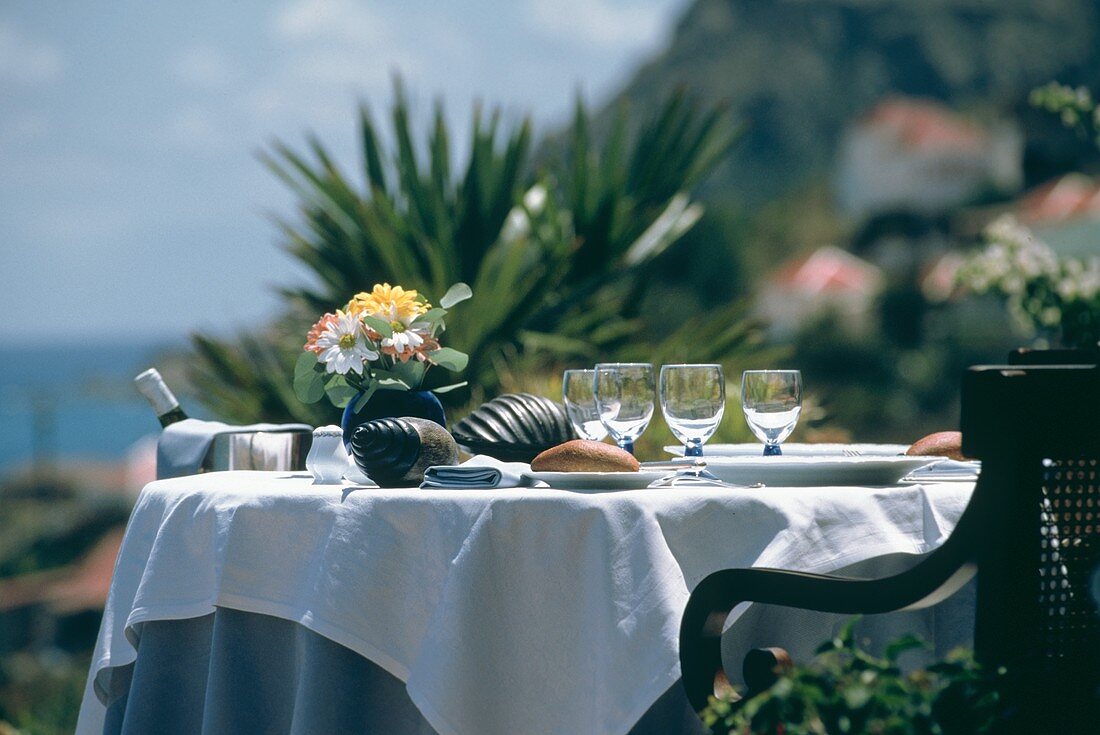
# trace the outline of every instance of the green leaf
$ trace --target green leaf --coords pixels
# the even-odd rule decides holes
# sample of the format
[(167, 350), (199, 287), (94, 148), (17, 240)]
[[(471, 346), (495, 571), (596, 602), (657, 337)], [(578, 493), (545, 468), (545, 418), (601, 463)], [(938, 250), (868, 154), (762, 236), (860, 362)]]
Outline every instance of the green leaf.
[(319, 363), (315, 354), (311, 352), (303, 352), (296, 361), (294, 375), (293, 387), (296, 395), (303, 403), (317, 403), (325, 394), (324, 373), (317, 370)]
[(390, 323), (378, 317), (367, 315), (363, 315), (361, 318), (364, 324), (369, 328), (387, 338), (393, 336), (393, 330)]
[(339, 408), (343, 408), (358, 394), (359, 390), (349, 384), (343, 376), (336, 375), (325, 388), (325, 392), (328, 396), (333, 405)]
[(451, 286), (446, 293), (440, 300), (440, 305), (444, 308), (450, 308), (456, 304), (471, 298), (473, 294), (471, 289), (466, 283), (460, 282)]
[(392, 371), (395, 377), (407, 385), (409, 389), (414, 390), (419, 389), (426, 370), (426, 365), (418, 360), (411, 360), (407, 362), (399, 362), (394, 365)]
[(911, 650), (924, 648), (925, 644), (920, 638), (912, 634), (908, 634), (897, 639), (892, 642), (887, 646), (884, 654), (886, 659), (893, 664), (902, 653)]
[(314, 372), (316, 367), (320, 364), (315, 353), (308, 351), (303, 351), (296, 360), (294, 373), (296, 379), (301, 375), (308, 373)]
[(466, 354), (452, 348), (445, 347), (427, 354), (428, 358), (435, 364), (454, 372), (460, 372), (466, 368), (469, 358)]
[(374, 385), (376, 390), (409, 390), (409, 387), (401, 380), (390, 378), (380, 379), (371, 384)]
[(373, 381), (364, 388), (362, 393), (356, 401), (353, 411), (357, 413), (363, 410), (366, 405), (377, 389), (378, 383), (377, 381)]
[(431, 389), (432, 392), (439, 394), (444, 394), (468, 385), (468, 381), (463, 381), (461, 382)]
[(400, 382), (408, 389), (412, 389), (413, 386), (406, 384), (399, 373), (383, 369), (374, 369), (373, 373), (377, 381), (383, 382), (390, 384), (395, 381)]
[(448, 312), (446, 309), (440, 308), (437, 307), (429, 310), (417, 318), (416, 321), (422, 321), (435, 324), (434, 323), (442, 319)]

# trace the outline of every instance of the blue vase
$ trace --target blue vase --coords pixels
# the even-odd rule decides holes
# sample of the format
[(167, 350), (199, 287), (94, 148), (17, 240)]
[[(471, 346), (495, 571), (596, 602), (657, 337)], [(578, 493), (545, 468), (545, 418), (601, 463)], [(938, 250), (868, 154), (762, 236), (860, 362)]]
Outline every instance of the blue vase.
[(351, 437), (357, 427), (368, 421), (383, 418), (396, 418), (408, 416), (430, 420), (446, 428), (446, 419), (442, 404), (434, 393), (426, 391), (380, 390), (375, 392), (358, 413), (352, 411), (359, 399), (358, 395), (349, 402), (342, 415), (341, 424), (345, 446), (350, 450)]

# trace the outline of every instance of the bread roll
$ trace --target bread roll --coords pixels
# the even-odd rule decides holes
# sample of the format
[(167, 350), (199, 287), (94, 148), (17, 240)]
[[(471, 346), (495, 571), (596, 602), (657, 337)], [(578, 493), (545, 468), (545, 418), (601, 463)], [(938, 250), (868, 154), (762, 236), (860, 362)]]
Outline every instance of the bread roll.
[(604, 443), (588, 440), (573, 440), (543, 451), (532, 460), (531, 469), (538, 472), (612, 472), (616, 471), (637, 472), (640, 466), (638, 462), (631, 454), (620, 448)]
[(912, 456), (939, 456), (957, 460), (964, 460), (969, 459), (962, 454), (962, 436), (960, 432), (954, 431), (943, 431), (934, 433), (921, 438), (908, 449), (906, 454)]

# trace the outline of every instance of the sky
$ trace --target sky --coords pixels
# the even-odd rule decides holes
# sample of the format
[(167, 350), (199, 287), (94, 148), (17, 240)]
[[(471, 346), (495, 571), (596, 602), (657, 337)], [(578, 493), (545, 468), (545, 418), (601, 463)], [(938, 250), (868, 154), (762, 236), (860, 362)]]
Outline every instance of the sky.
[(275, 286), (303, 282), (308, 275), (281, 251), (270, 216), (293, 213), (293, 198), (257, 160), (256, 153), (277, 138), (297, 146), (313, 130), (349, 170), (356, 163), (355, 108), (362, 99), (382, 118), (392, 97), (392, 76), (400, 74), (422, 115), (441, 96), (455, 135), (464, 138), (474, 100), (502, 107), (510, 121), (532, 114), (538, 131), (552, 129), (566, 118), (578, 88), (594, 104), (607, 97), (645, 59), (661, 49), (687, 0), (436, 0), (307, 0), (165, 3), (125, 0), (110, 2), (10, 2), (0, 3), (0, 336), (6, 343), (177, 340), (193, 330), (224, 333), (257, 327), (278, 309)]

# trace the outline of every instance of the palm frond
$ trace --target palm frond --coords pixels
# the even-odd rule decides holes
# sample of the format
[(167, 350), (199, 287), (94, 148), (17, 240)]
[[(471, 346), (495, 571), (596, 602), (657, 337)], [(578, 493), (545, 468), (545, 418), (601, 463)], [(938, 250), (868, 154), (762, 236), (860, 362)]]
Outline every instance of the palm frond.
[[(553, 354), (555, 359), (624, 354), (631, 348), (660, 352), (637, 313), (637, 296), (651, 276), (646, 267), (695, 223), (701, 208), (690, 199), (690, 190), (718, 163), (737, 134), (722, 110), (699, 110), (682, 95), (674, 95), (633, 132), (626, 107), (616, 111), (608, 135), (598, 140), (584, 102), (578, 97), (568, 142), (567, 165), (548, 170), (532, 170), (532, 129), (528, 118), (508, 125), (499, 111), (474, 108), (466, 160), (456, 163), (442, 104), (435, 104), (421, 147), (405, 90), (397, 81), (388, 137), (381, 134), (365, 102), (358, 107), (361, 181), (348, 177), (319, 139), (308, 135), (302, 151), (277, 140), (260, 154), (260, 161), (298, 197), (295, 215), (273, 218), (286, 251), (313, 275), (312, 283), (280, 291), (291, 309), (262, 337), (194, 337), (192, 380), (207, 403), (226, 416), (240, 421), (275, 420), (332, 421), (330, 411), (300, 404), (290, 390), (293, 362), (300, 352), (308, 317), (341, 307), (352, 294), (385, 280), (438, 299), (453, 282), (471, 283), (475, 296), (449, 319), (445, 343), (471, 356), (464, 375), (477, 395), (491, 394), (499, 384), (502, 364), (523, 354)], [(744, 341), (724, 333), (708, 334), (717, 349), (739, 350)]]

